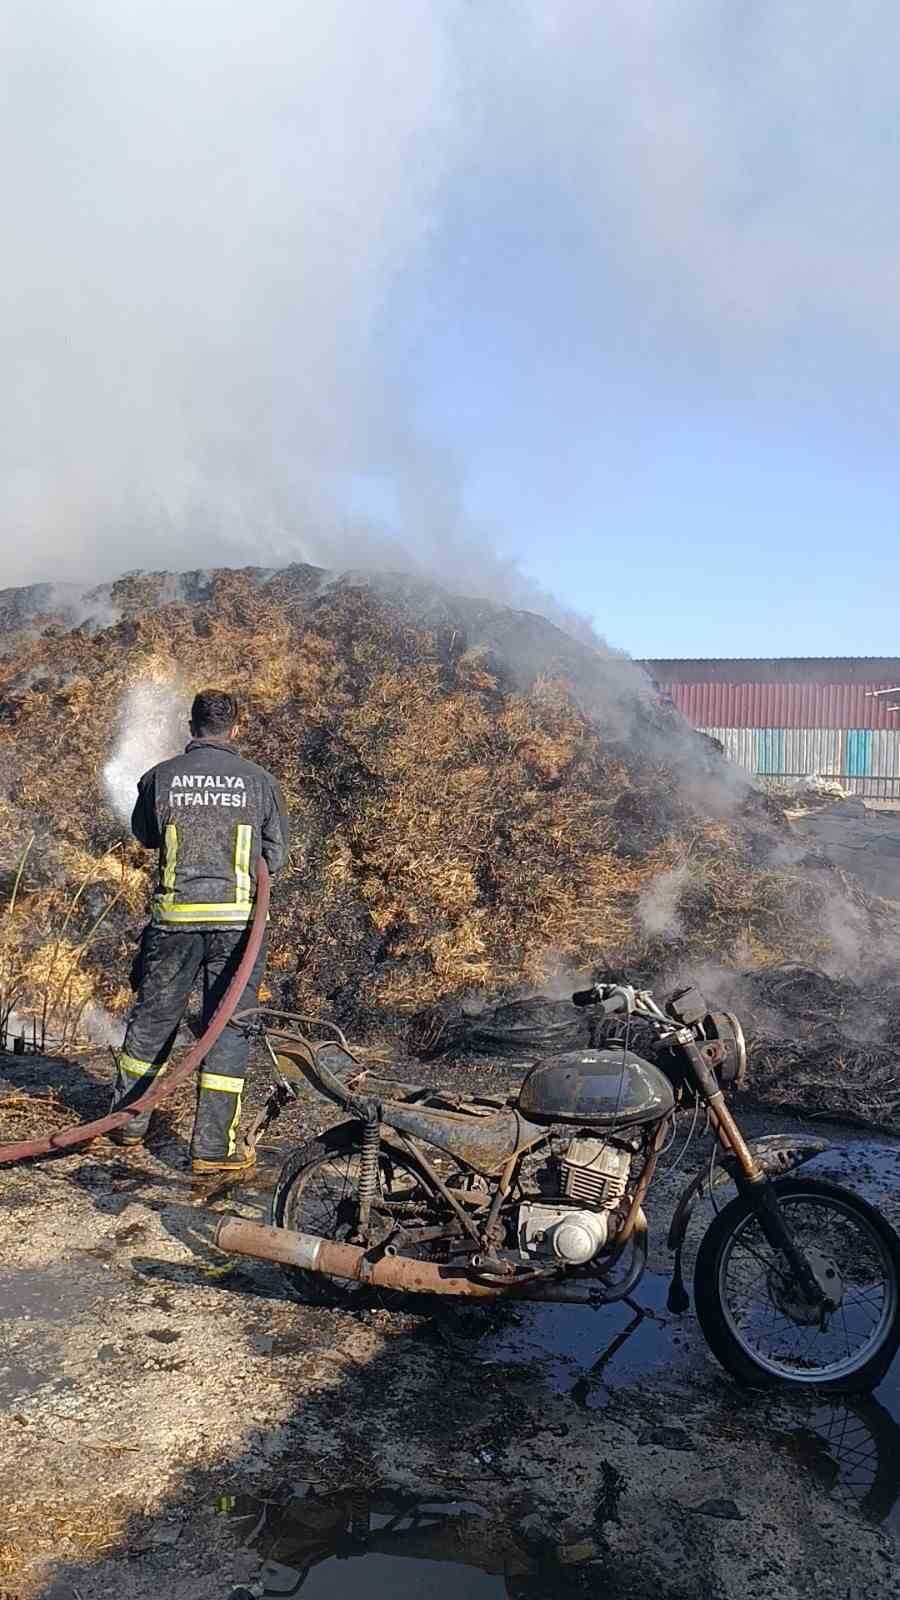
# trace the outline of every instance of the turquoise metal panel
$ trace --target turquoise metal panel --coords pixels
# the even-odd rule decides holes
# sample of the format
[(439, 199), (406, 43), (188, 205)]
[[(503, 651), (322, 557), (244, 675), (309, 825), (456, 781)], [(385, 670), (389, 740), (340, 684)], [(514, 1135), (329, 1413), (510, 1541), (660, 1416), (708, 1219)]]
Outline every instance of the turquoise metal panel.
[(785, 769), (785, 730), (776, 728), (763, 728), (754, 730), (754, 741), (757, 773), (761, 775), (774, 776), (784, 775)]
[(849, 729), (846, 735), (845, 754), (846, 774), (851, 777), (863, 777), (867, 775), (870, 764), (872, 733), (870, 729)]

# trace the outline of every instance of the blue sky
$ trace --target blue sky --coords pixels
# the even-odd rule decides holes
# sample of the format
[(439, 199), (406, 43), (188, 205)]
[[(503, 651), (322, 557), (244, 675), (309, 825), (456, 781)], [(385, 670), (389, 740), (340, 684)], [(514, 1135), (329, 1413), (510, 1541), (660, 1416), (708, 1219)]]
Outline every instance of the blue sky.
[[(840, 392), (822, 396), (800, 367), (746, 372), (747, 393), (742, 393), (740, 368), (723, 384), (720, 373), (699, 373), (689, 351), (586, 350), (576, 321), (542, 311), (539, 283), (506, 306), (507, 329), (494, 322), (488, 338), (460, 319), (423, 352), (422, 414), (434, 434), (451, 441), (463, 475), (465, 513), (543, 585), (591, 615), (601, 633), (638, 655), (900, 654), (897, 606), (900, 574), (900, 472), (891, 429), (859, 422), (852, 396), (842, 417)], [(589, 290), (589, 265), (569, 262), (552, 280), (571, 291), (570, 305)], [(837, 383), (853, 388), (852, 365), (838, 365)], [(765, 383), (774, 375), (779, 392), (766, 404)], [(640, 309), (617, 304), (626, 324)]]
[[(900, 653), (900, 467), (898, 463), (897, 230), (885, 217), (900, 166), (900, 120), (887, 76), (900, 66), (896, 22), (884, 6), (862, 4), (849, 28), (842, 7), (649, 4), (643, 41), (582, 12), (552, 59), (536, 63), (533, 79), (560, 120), (548, 138), (492, 116), (436, 241), (424, 290), (432, 311), (421, 347), (421, 416), (462, 462), (465, 511), (542, 583), (593, 617), (600, 631), (638, 655)], [(659, 125), (644, 150), (628, 130), (634, 79), (604, 85), (602, 65), (620, 49), (632, 68), (647, 70)], [(671, 129), (686, 150), (671, 160), (665, 137)]]
[(61, 10), (10, 0), (5, 39), (9, 91), (0, 110), (0, 146), (6, 153), (6, 245), (0, 272), (0, 328), (6, 379), (0, 402), (0, 486), (5, 513), (0, 583), (111, 575), (127, 567), (308, 559), (331, 565), (411, 562), (442, 581), (527, 604), (509, 561), (636, 655), (897, 653), (900, 337), (897, 89), (900, 43), (894, 0), (757, 0), (496, 0), (396, 1), (326, 0), (302, 9), (287, 0), (182, 0), (176, 30), (153, 0), (69, 0)]

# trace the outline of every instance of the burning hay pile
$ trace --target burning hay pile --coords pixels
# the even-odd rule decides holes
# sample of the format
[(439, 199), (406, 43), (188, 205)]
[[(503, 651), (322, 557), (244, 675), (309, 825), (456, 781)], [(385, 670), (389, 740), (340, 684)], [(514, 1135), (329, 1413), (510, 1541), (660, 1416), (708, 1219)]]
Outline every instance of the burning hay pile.
[(334, 1016), (359, 1036), (406, 1042), (410, 1022), (445, 1006), (548, 988), (560, 995), (575, 974), (619, 967), (645, 979), (693, 963), (758, 964), (796, 958), (816, 965), (830, 958), (834, 874), (785, 867), (784, 823), (771, 801), (740, 785), (732, 769), (655, 698), (644, 676), (627, 659), (582, 645), (540, 618), (457, 599), (405, 580), (339, 578), (298, 566), (275, 574), (223, 571), (180, 580), (175, 600), (170, 576), (125, 578), (103, 596), (119, 622), (20, 632), (0, 662), (0, 745), (4, 775), (0, 895), (7, 904), (27, 840), (34, 834), (13, 909), (0, 930), (0, 987), (19, 1012), (37, 1007), (58, 1033), (61, 1017), (119, 1015), (128, 1004), (127, 969), (146, 901), (146, 860), (112, 811), (103, 773), (131, 706), (130, 735), (141, 731), (140, 703), (127, 697), (136, 684), (150, 684), (181, 709), (194, 689), (212, 682), (235, 689), (247, 709), (241, 746), (277, 773), (292, 814), (295, 840), (290, 870), (276, 883), (269, 981), (273, 1004)]

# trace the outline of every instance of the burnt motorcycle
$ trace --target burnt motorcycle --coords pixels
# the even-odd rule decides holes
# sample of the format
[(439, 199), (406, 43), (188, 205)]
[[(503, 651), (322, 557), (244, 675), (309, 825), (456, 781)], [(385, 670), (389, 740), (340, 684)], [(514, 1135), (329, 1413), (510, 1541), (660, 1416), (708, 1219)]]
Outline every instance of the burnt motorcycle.
[(729, 1372), (747, 1384), (865, 1393), (879, 1383), (900, 1344), (900, 1239), (879, 1212), (859, 1196), (830, 1182), (793, 1173), (828, 1146), (826, 1140), (803, 1135), (775, 1135), (747, 1141), (726, 1102), (726, 1091), (740, 1087), (746, 1070), (745, 1038), (734, 1014), (712, 1012), (697, 989), (680, 990), (664, 1004), (625, 984), (598, 983), (572, 997), (576, 1005), (593, 1007), (595, 1045), (534, 1062), (515, 1094), (462, 1096), (374, 1075), (359, 1062), (338, 1029), (318, 1023), (331, 1037), (309, 1037), (306, 1019), (263, 1009), (243, 1017), (262, 1031), (278, 1076), (261, 1125), (267, 1126), (294, 1095), (299, 1072), (346, 1117), (292, 1153), (275, 1184), (269, 1226), (226, 1216), (216, 1233), (221, 1250), (280, 1262), (293, 1292), (305, 1299), (346, 1299), (370, 1290), (458, 1296), (472, 1303), (512, 1299), (600, 1306), (631, 1298), (648, 1264), (645, 1199), (680, 1109), (708, 1119), (713, 1152), (678, 1200), (667, 1238), (675, 1259), (668, 1309), (679, 1314), (689, 1307), (680, 1261), (693, 1210), (699, 1198), (732, 1182), (737, 1196), (718, 1210), (697, 1250), (693, 1287), (697, 1317), (710, 1349)]

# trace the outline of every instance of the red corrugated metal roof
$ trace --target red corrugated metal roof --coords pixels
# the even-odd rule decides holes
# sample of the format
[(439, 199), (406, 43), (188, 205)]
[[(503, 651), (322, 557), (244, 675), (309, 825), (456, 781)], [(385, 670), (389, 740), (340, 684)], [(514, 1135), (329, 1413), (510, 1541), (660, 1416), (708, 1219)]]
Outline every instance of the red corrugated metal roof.
[(891, 705), (900, 705), (900, 694), (871, 696), (866, 691), (886, 687), (883, 682), (857, 683), (726, 682), (720, 681), (692, 682), (661, 681), (657, 679), (684, 717), (698, 728), (775, 728), (900, 729), (900, 712), (890, 710)]

